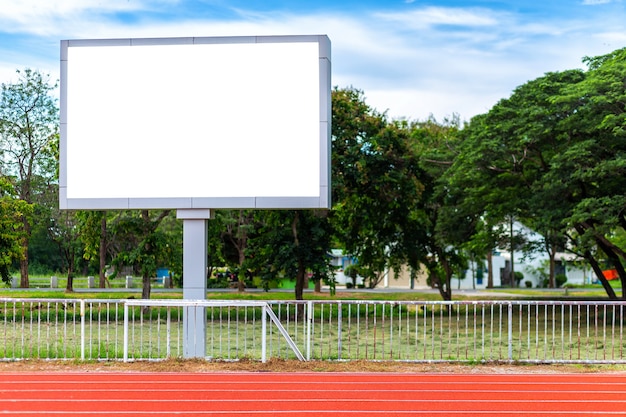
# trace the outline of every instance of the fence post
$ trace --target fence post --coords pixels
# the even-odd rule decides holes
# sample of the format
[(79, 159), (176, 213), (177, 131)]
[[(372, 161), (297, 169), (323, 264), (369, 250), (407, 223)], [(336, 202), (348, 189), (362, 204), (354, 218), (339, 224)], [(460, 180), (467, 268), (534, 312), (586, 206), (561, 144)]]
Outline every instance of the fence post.
[(124, 303), (124, 323), (123, 334), (124, 332), (123, 339), (123, 361), (126, 362), (128, 361), (129, 349), (129, 309), (128, 304)]
[(261, 357), (262, 363), (266, 363), (267, 359), (267, 317), (268, 313), (267, 311), (269, 307), (267, 303), (265, 303), (262, 308), (262, 350)]
[(171, 311), (169, 307), (167, 308), (166, 327), (167, 338), (166, 345), (166, 352), (167, 358), (170, 358), (171, 354)]
[(307, 305), (307, 328), (306, 343), (307, 357), (307, 361), (311, 360), (312, 327), (314, 318), (313, 313), (313, 302), (308, 300)]
[(86, 318), (85, 317), (86, 313), (85, 308), (85, 300), (81, 300), (80, 302), (80, 306), (81, 328), (81, 360), (85, 360), (86, 333), (85, 328), (86, 328), (85, 323)]
[(512, 303), (509, 302), (508, 305), (508, 357), (509, 361), (513, 361), (513, 336), (512, 332), (513, 326), (513, 308)]
[(337, 345), (338, 351), (338, 355), (337, 359), (340, 360), (342, 359), (342, 304), (340, 300), (338, 303), (338, 319), (337, 317), (338, 322), (337, 326), (338, 326), (337, 330), (338, 346)]

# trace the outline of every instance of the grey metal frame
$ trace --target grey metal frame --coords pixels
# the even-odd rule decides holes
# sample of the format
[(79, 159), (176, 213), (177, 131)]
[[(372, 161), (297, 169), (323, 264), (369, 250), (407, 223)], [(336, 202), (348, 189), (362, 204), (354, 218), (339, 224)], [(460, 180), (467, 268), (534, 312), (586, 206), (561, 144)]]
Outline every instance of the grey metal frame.
[[(331, 129), (331, 43), (327, 35), (303, 35), (299, 36), (261, 36), (150, 38), (62, 40), (60, 46), (60, 166), (59, 190), (61, 209), (220, 209), (301, 209), (330, 208), (331, 204), (330, 145)], [(68, 48), (86, 46), (176, 45), (228, 44), (243, 43), (295, 43), (298, 42), (316, 42), (319, 46), (319, 90), (320, 106), (319, 116), (320, 132), (320, 164), (319, 197), (284, 197), (280, 196), (218, 197), (189, 196), (188, 198), (123, 198), (89, 198), (79, 199), (67, 197), (67, 122)]]

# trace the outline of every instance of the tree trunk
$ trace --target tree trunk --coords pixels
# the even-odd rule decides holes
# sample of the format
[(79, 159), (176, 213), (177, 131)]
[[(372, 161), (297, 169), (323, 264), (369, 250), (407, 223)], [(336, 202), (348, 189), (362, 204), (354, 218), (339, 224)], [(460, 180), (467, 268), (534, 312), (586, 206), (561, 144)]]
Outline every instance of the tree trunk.
[[(612, 263), (618, 274), (620, 280), (621, 286), (621, 298), (626, 300), (626, 271), (619, 257), (615, 252), (610, 246), (606, 245), (604, 241), (596, 238), (595, 240), (599, 248), (605, 253), (607, 257)], [(598, 275), (601, 281), (605, 279), (603, 274), (601, 273)], [(607, 284), (610, 288), (610, 285), (607, 280)]]
[(243, 268), (243, 265), (245, 261), (245, 247), (241, 247), (239, 251), (238, 250), (239, 262), (239, 269), (237, 277), (238, 278), (237, 289), (238, 287), (238, 292), (245, 292), (245, 272)]
[(452, 299), (451, 278), (451, 273), (447, 272), (446, 271), (445, 281), (444, 285), (440, 285), (440, 290), (439, 290), (443, 300), (446, 301), (451, 301)]
[(29, 260), (28, 252), (29, 244), (29, 240), (31, 233), (31, 227), (30, 223), (26, 217), (23, 217), (23, 222), (24, 236), (22, 240), (23, 257), (20, 261), (20, 288), (29, 288), (29, 276), (28, 272)]
[(589, 251), (586, 251), (583, 256), (590, 264), (594, 272), (598, 278), (606, 292), (610, 300), (616, 300), (617, 296), (614, 290), (608, 281), (604, 276), (602, 270), (597, 261)]
[(235, 245), (237, 249), (238, 253), (238, 262), (239, 266), (238, 281), (237, 287), (239, 292), (245, 292), (245, 272), (243, 271), (243, 267), (245, 260), (245, 253), (247, 246), (247, 231), (244, 225), (248, 222), (245, 220), (244, 211), (240, 209), (239, 214), (239, 220), (238, 237)]
[(241, 262), (240, 265), (240, 270), (238, 274), (238, 280), (237, 284), (238, 292), (245, 292), (245, 287), (246, 289), (245, 282), (245, 274), (241, 267)]
[[(305, 276), (306, 273), (303, 261), (299, 256), (297, 261), (298, 267), (296, 275), (295, 292), (295, 296), (296, 300), (303, 300), (303, 295)], [(298, 251), (299, 243), (298, 230), (297, 228), (299, 220), (299, 211), (296, 210), (294, 213), (294, 218), (292, 224), (292, 232), (294, 240), (294, 245), (296, 248), (296, 254)]]
[(555, 265), (556, 249), (554, 245), (550, 245), (549, 256), (549, 288), (556, 288), (555, 277)]
[(493, 259), (492, 252), (488, 250), (487, 257), (487, 269), (488, 267), (487, 276), (487, 288), (494, 288), (493, 277)]
[(436, 281), (438, 290), (443, 301), (451, 301), (452, 295), (450, 285), (450, 279), (446, 276), (442, 281), (442, 279), (437, 272), (431, 272), (431, 281)]
[[(471, 264), (472, 280), (472, 287), (475, 291), (476, 287), (476, 260), (475, 256), (472, 255), (471, 257), (471, 261), (470, 266)], [(461, 280), (459, 276), (459, 278), (459, 283)]]
[(142, 278), (142, 299), (150, 299), (151, 293), (151, 281), (150, 277), (146, 274), (144, 274)]
[(514, 239), (513, 218), (511, 215), (510, 222), (510, 260), (511, 266), (510, 277), (511, 287), (514, 288), (517, 286), (516, 278), (515, 274), (514, 245)]
[(99, 288), (106, 288), (106, 263), (107, 241), (107, 225), (106, 212), (102, 212), (101, 229), (99, 251)]
[(28, 254), (27, 252), (28, 248), (26, 247), (24, 251), (25, 252), (24, 256), (20, 261), (20, 288), (29, 288), (28, 265)]
[(320, 293), (322, 292), (321, 287), (321, 280), (316, 280), (315, 282), (315, 286), (314, 290), (316, 293)]
[(303, 263), (301, 259), (298, 259), (298, 268), (296, 276), (295, 289), (295, 296), (296, 300), (303, 300), (304, 284), (305, 283), (306, 271)]
[(452, 298), (452, 293), (450, 284), (451, 282), (451, 277), (452, 273), (450, 269), (447, 261), (441, 256), (442, 252), (437, 249), (436, 250), (438, 257), (438, 262), (440, 262), (444, 272), (442, 277), (441, 274), (437, 269), (437, 262), (433, 262), (427, 266), (431, 283), (436, 283), (440, 295), (444, 301), (450, 301)]
[(444, 285), (440, 285), (440, 293), (444, 301), (451, 301), (452, 299), (451, 279), (453, 272), (448, 260), (445, 256), (445, 250), (437, 249), (439, 261), (443, 268), (445, 276), (445, 281)]
[(72, 266), (68, 266), (67, 282), (65, 291), (66, 293), (70, 293), (74, 292), (73, 289), (73, 268)]
[[(144, 238), (154, 231), (158, 225), (158, 223), (152, 224), (150, 220), (149, 211), (147, 210), (142, 210), (141, 215), (143, 222), (143, 228)], [(150, 274), (144, 270), (142, 277), (142, 299), (150, 299), (151, 289)], [(153, 248), (151, 243), (145, 243), (145, 252), (152, 255)]]

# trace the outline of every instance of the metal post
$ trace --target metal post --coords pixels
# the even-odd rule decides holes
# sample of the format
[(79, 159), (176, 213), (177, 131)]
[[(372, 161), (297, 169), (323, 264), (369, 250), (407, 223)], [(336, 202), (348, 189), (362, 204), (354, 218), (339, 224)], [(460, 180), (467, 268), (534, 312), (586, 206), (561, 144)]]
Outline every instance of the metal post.
[(171, 353), (171, 312), (170, 308), (167, 308), (166, 329), (167, 334), (166, 347), (166, 357), (170, 359)]
[(338, 301), (337, 307), (338, 305), (338, 310), (337, 321), (338, 319), (337, 327), (338, 325), (337, 332), (337, 336), (338, 340), (337, 343), (338, 355), (337, 359), (340, 360), (342, 359), (342, 303)]
[[(205, 300), (207, 287), (206, 279), (207, 261), (208, 220), (210, 216), (210, 210), (206, 209), (177, 210), (177, 219), (183, 219), (183, 300)], [(204, 358), (206, 354), (206, 306), (193, 306), (184, 309), (183, 318), (183, 357), (188, 358)]]
[(85, 300), (81, 300), (80, 305), (81, 328), (81, 360), (85, 360), (85, 341), (86, 337), (85, 330)]
[(267, 359), (267, 324), (268, 308), (268, 304), (264, 304), (262, 308), (262, 352), (261, 357), (262, 363), (266, 363)]
[(307, 361), (311, 361), (311, 345), (313, 318), (313, 302), (308, 300), (307, 307), (307, 336), (306, 343), (307, 357)]
[(124, 324), (123, 333), (124, 331), (123, 340), (123, 361), (126, 362), (128, 361), (129, 351), (129, 308), (127, 304), (124, 304)]
[(513, 323), (513, 308), (512, 303), (508, 303), (508, 357), (509, 361), (513, 361), (513, 337), (512, 333)]

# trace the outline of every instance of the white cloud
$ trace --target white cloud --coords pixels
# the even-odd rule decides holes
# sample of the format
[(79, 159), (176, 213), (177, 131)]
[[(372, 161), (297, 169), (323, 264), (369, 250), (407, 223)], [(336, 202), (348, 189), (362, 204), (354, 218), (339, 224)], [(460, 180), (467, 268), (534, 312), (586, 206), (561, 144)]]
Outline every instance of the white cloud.
[(44, 0), (22, 0), (18, 1), (10, 0), (0, 0), (0, 25), (4, 32), (33, 34), (43, 36), (49, 36), (57, 34), (65, 29), (86, 24), (93, 20), (103, 21), (108, 14), (118, 13), (139, 12), (158, 9), (159, 6), (176, 4), (178, 0)]
[(18, 1), (8, 0), (0, 0), (0, 6), (3, 12), (2, 15), (6, 18), (18, 21), (22, 21), (26, 18), (52, 18), (69, 14), (80, 14), (88, 12), (96, 12), (100, 13), (113, 12), (122, 12), (148, 10), (153, 10), (161, 6), (168, 5), (175, 5), (179, 0), (64, 0), (51, 0), (47, 1), (35, 0), (22, 0)]
[(65, 14), (46, 7), (35, 14), (26, 5), (33, 6), (37, 0), (20, 1), (0, 18), (0, 27), (10, 20), (15, 28), (27, 15), (37, 20), (37, 24), (20, 23), (22, 30), (46, 34), (39, 41), (50, 49), (48, 58), (30, 54), (25, 48), (9, 58), (1, 50), (0, 77), (4, 76), (6, 68), (36, 67), (46, 69), (58, 78), (58, 39), (79, 38), (204, 36), (311, 34), (328, 34), (332, 42), (333, 85), (341, 87), (353, 86), (364, 91), (370, 105), (382, 111), (389, 109), (389, 116), (423, 119), (432, 114), (439, 119), (458, 112), (465, 119), (486, 111), (500, 99), (508, 96), (515, 87), (546, 72), (581, 67), (581, 57), (600, 55), (625, 45), (626, 39), (623, 18), (613, 22), (598, 20), (527, 21), (515, 14), (475, 8), (414, 7), (415, 11), (403, 14), (376, 12), (370, 14), (348, 15), (339, 13), (327, 14), (248, 13), (244, 10), (238, 11), (238, 18), (219, 20), (207, 18), (187, 19), (166, 22), (148, 19), (152, 14), (136, 12), (132, 25), (110, 18), (114, 11), (148, 10), (157, 7), (150, 0), (65, 0)]
[(414, 11), (405, 13), (375, 13), (376, 17), (401, 24), (405, 27), (415, 29), (420, 29), (436, 25), (444, 25), (474, 27), (479, 27), (492, 26), (498, 24), (498, 15), (486, 9), (469, 8), (469, 9), (457, 8), (429, 7), (425, 8), (415, 9)]
[(608, 4), (612, 2), (612, 0), (583, 0), (582, 4), (585, 5), (597, 5)]

